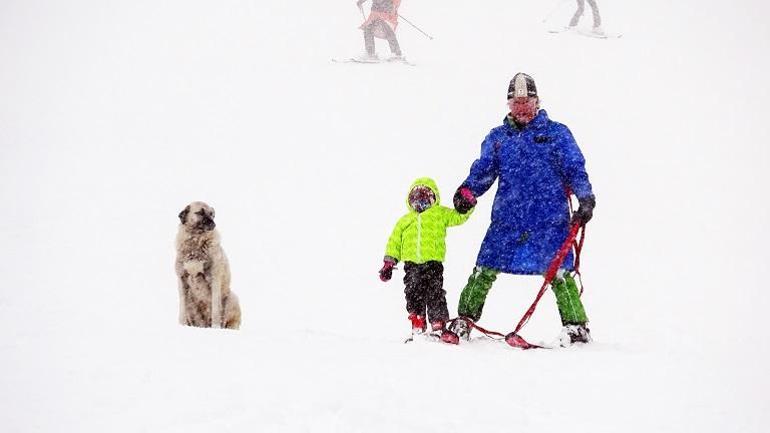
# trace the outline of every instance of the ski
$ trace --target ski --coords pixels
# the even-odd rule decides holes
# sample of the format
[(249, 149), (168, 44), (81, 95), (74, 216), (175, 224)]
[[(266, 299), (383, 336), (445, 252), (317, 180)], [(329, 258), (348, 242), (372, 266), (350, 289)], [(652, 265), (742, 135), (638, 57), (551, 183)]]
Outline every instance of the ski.
[(583, 36), (600, 39), (617, 39), (622, 38), (623, 34), (601, 32), (603, 33), (597, 33), (590, 31), (579, 29), (576, 33)]
[(519, 336), (514, 334), (510, 334), (504, 339), (494, 339), (495, 341), (499, 341), (505, 343), (511, 347), (524, 350), (535, 349), (546, 349), (550, 350), (563, 349), (567, 349), (575, 347), (579, 348), (585, 346), (590, 343), (584, 342), (571, 342), (568, 337), (565, 339), (563, 335), (560, 335), (548, 342), (541, 340), (536, 343), (530, 343)]
[[(523, 344), (517, 341), (510, 341), (505, 338), (497, 338), (481, 334), (483, 335), (472, 337), (467, 340), (461, 339), (459, 344), (460, 346), (468, 344), (475, 345), (486, 343), (497, 344), (502, 344), (510, 348), (514, 348), (523, 350), (536, 349), (545, 349), (549, 350), (566, 349), (574, 347), (583, 347), (586, 343), (576, 343), (564, 344), (558, 337), (549, 343), (541, 340), (536, 343), (529, 343)], [(431, 343), (436, 342), (447, 343), (441, 340), (440, 334), (431, 332), (426, 333), (412, 334), (404, 340), (404, 344), (426, 341)]]
[(378, 60), (368, 60), (353, 58), (348, 58), (342, 59), (336, 58), (332, 58), (331, 61), (335, 63), (357, 63), (366, 64), (370, 63), (373, 64), (382, 63)]
[(437, 342), (441, 342), (440, 334), (428, 333), (423, 333), (421, 334), (412, 334), (404, 341), (405, 345), (407, 343), (414, 342), (416, 337), (423, 341)]
[(333, 58), (330, 60), (334, 63), (347, 63), (370, 64), (388, 64), (386, 63), (402, 64), (410, 66), (417, 66), (416, 64), (409, 61), (403, 58), (374, 59), (368, 60), (369, 59), (353, 58), (340, 59), (338, 58)]
[(563, 28), (549, 29), (547, 32), (557, 34), (565, 33), (572, 34), (599, 39), (617, 39), (622, 37), (624, 35), (621, 33), (607, 33), (605, 32), (599, 33), (588, 30), (577, 28), (561, 27)]
[(407, 60), (403, 57), (392, 57), (385, 59), (384, 63), (400, 63), (411, 66), (417, 66), (416, 64)]
[(456, 345), (460, 344), (460, 339), (456, 335), (451, 332), (446, 332), (446, 330), (437, 330), (424, 333), (414, 333), (407, 338), (403, 343), (409, 343), (414, 341), (417, 339), (424, 341), (439, 342), (450, 345)]

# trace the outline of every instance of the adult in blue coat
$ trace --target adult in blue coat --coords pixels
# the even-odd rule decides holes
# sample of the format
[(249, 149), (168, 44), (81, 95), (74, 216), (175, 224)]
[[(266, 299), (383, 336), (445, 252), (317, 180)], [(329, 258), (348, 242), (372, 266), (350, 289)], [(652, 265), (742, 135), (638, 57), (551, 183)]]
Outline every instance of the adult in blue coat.
[[(568, 235), (571, 220), (584, 224), (591, 219), (595, 200), (585, 167), (585, 160), (569, 129), (564, 125), (549, 119), (546, 111), (541, 109), (534, 80), (528, 74), (518, 73), (510, 82), (508, 92), (509, 113), (501, 126), (492, 129), (481, 144), (481, 155), (472, 165), (469, 174), (454, 196), (454, 206), (460, 212), (464, 212), (476, 205), (476, 198), (482, 196), (497, 179), (498, 186), (493, 205), (490, 225), (480, 249), (474, 270), (461, 294), (458, 310), (459, 317), (452, 323), (453, 331), (465, 339), (469, 338), (470, 324), (480, 319), (486, 297), (498, 274), (536, 275), (545, 273), (551, 261)], [(574, 259), (571, 252), (566, 258), (557, 277), (552, 283), (564, 329), (561, 338), (564, 343), (590, 341), (587, 319), (572, 272)], [(572, 216), (569, 211), (569, 193), (577, 196), (580, 206)]]

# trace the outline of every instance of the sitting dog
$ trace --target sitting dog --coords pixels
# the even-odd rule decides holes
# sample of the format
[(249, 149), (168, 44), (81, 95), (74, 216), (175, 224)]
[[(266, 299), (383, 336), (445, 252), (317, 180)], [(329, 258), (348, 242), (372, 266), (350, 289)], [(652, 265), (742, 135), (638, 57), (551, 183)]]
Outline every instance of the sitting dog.
[(176, 242), (176, 250), (177, 254), (175, 267), (178, 278), (180, 302), (179, 317), (180, 324), (188, 326), (239, 329), (241, 314), (237, 296), (230, 291), (230, 273), (228, 261), (219, 242), (219, 235), (215, 227), (214, 219), (215, 215), (214, 209), (202, 202), (194, 202), (184, 208), (179, 215), (180, 222)]

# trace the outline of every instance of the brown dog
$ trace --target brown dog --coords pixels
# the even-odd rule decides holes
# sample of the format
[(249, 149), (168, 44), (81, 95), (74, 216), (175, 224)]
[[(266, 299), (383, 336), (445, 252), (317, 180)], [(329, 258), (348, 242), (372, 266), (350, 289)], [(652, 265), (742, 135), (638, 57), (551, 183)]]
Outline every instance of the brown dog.
[(180, 307), (179, 312), (179, 320), (182, 325), (190, 326), (238, 329), (241, 321), (241, 313), (237, 296), (230, 291), (230, 273), (228, 261), (219, 243), (219, 235), (215, 228), (214, 218), (215, 214), (214, 209), (202, 202), (192, 202), (179, 215), (180, 223), (176, 241), (177, 256), (175, 266), (179, 284)]

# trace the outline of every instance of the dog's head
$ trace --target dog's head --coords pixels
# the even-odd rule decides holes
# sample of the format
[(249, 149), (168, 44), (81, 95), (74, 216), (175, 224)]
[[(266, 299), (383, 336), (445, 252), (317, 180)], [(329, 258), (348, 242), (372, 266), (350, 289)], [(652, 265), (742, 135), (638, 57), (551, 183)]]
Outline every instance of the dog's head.
[(188, 205), (180, 212), (179, 217), (181, 223), (187, 230), (195, 232), (203, 232), (213, 230), (216, 226), (214, 221), (215, 213), (214, 209), (205, 203), (197, 201)]

